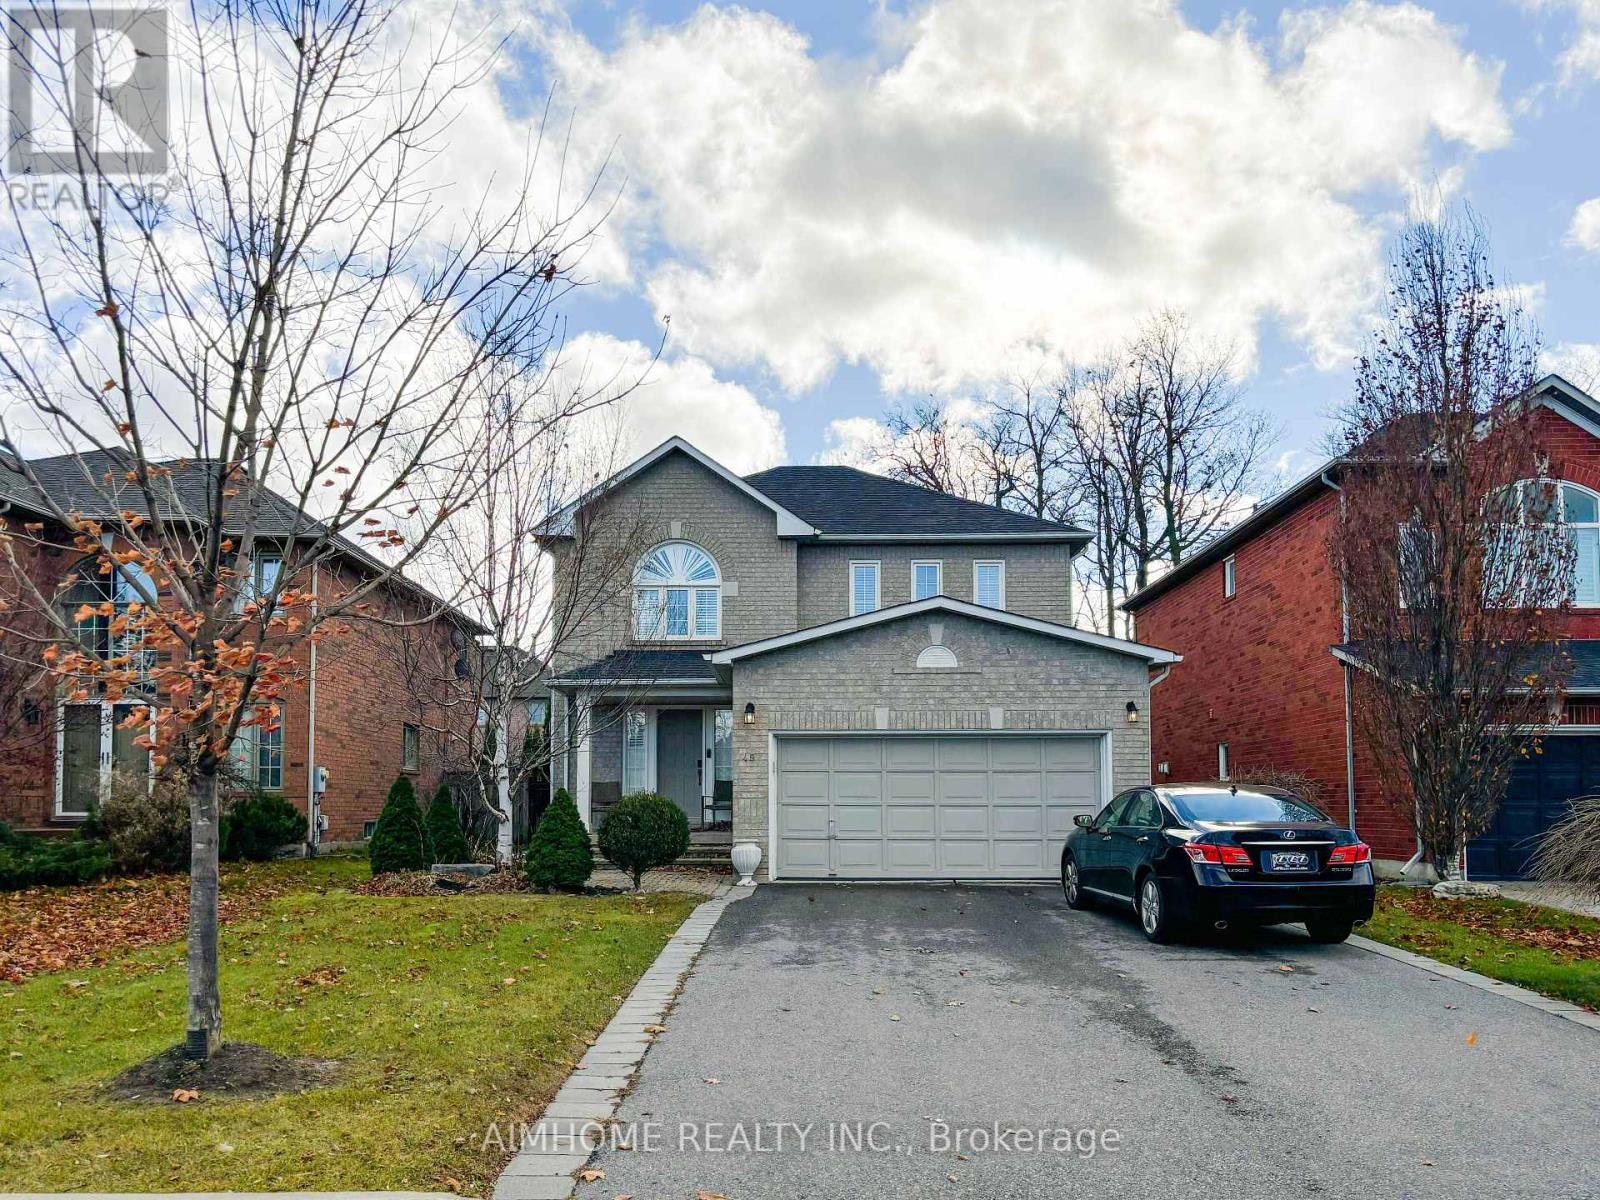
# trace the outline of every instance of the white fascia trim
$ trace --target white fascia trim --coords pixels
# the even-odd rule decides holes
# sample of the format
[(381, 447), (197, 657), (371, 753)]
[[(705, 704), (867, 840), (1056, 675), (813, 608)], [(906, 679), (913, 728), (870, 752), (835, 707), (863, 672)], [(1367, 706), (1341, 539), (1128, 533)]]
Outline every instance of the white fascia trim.
[(724, 466), (708, 456), (681, 437), (674, 436), (648, 452), (553, 515), (544, 525), (548, 536), (570, 536), (572, 531), (572, 516), (584, 505), (643, 471), (671, 452), (680, 451), (717, 476), (773, 512), (777, 519), (777, 534), (781, 537), (810, 537), (818, 535), (819, 531)]
[(1182, 656), (1168, 650), (1095, 633), (998, 609), (991, 609), (943, 595), (881, 609), (802, 630), (709, 653), (704, 656), (715, 665), (727, 665), (744, 658), (868, 627), (883, 622), (934, 612), (948, 612), (1125, 654), (1156, 664), (1168, 664), (1182, 661)]
[[(1535, 387), (1538, 394), (1535, 404), (1547, 408), (1600, 439), (1600, 402), (1559, 375), (1549, 374), (1539, 380)], [(1570, 409), (1554, 404), (1544, 393), (1551, 390), (1558, 392), (1567, 400), (1585, 410), (1590, 415), (1575, 413)]]
[(999, 542), (1088, 542), (1093, 540), (1093, 535), (1084, 531), (1063, 530), (1059, 532), (1050, 531), (1001, 533), (952, 532), (933, 534), (899, 533), (830, 533), (820, 532), (814, 536), (817, 542), (870, 544), (877, 543), (961, 544)]

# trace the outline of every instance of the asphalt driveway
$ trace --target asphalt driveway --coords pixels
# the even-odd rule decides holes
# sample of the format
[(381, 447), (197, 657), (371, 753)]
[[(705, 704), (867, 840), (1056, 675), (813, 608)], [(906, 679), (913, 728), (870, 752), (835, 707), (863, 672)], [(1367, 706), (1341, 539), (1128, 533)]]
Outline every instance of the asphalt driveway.
[(1241, 943), (1151, 948), (1126, 916), (1068, 911), (1055, 888), (768, 885), (728, 908), (618, 1115), (635, 1148), (601, 1150), (605, 1179), (581, 1187), (581, 1197), (693, 1200), (699, 1190), (738, 1200), (882, 1200), (886, 1197), (1281, 1197), (1289, 1195), (1575, 1197), (1600, 1196), (1600, 1033), (1350, 946), (1316, 947), (1290, 927)]

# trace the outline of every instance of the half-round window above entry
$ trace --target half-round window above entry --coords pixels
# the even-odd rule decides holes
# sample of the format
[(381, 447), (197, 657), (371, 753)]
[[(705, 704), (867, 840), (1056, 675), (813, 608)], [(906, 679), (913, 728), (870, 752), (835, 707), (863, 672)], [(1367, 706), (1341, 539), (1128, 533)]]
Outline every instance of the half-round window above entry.
[(919, 653), (916, 664), (919, 669), (943, 669), (955, 668), (959, 666), (958, 660), (954, 653), (947, 647), (942, 645), (930, 645)]

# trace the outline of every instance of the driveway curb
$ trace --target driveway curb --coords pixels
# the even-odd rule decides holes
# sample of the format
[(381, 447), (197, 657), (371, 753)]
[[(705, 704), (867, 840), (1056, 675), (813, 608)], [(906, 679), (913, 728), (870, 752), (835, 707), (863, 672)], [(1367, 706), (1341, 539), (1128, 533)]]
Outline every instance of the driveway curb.
[(1600, 1013), (1590, 1012), (1571, 1003), (1550, 998), (1516, 985), (1495, 980), (1483, 975), (1445, 964), (1418, 954), (1367, 938), (1353, 935), (1348, 939), (1347, 944), (1418, 968), (1572, 1022), (1600, 1033)]
[(520, 1149), (493, 1185), (492, 1200), (568, 1200), (578, 1183), (573, 1173), (585, 1164), (621, 1101), (676, 996), (677, 991), (728, 904), (749, 894), (752, 889), (723, 884), (714, 898), (696, 907), (680, 926), (546, 1108), (539, 1121), (526, 1128)]

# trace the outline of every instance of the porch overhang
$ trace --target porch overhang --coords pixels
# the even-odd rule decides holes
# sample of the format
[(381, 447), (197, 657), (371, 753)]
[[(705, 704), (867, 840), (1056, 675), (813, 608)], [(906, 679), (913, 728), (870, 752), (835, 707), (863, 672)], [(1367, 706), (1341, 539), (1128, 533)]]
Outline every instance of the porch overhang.
[(621, 649), (596, 662), (568, 670), (546, 681), (551, 690), (568, 694), (581, 693), (595, 699), (614, 699), (642, 703), (727, 701), (731, 693), (726, 680), (720, 680), (700, 649), (650, 647)]

